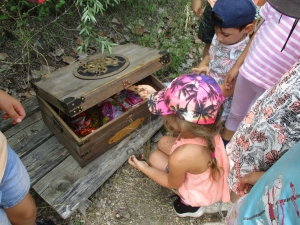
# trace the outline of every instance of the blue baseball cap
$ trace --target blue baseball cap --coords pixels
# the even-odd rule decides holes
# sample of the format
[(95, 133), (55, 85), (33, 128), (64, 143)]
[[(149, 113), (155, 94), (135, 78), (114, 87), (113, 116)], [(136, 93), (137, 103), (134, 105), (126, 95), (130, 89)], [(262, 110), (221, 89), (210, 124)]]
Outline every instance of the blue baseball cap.
[(217, 1), (211, 11), (217, 14), (218, 19), (215, 19), (212, 15), (211, 20), (211, 22), (215, 25), (222, 28), (235, 28), (243, 26), (248, 24), (254, 21), (256, 12), (256, 8), (252, 0), (217, 0)]

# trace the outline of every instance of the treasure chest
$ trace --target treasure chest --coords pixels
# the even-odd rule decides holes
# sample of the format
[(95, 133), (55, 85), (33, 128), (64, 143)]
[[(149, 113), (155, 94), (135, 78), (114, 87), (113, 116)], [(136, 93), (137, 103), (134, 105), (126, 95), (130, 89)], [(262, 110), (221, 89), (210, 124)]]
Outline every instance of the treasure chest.
[[(70, 152), (77, 162), (83, 167), (96, 158), (117, 144), (129, 134), (153, 118), (148, 109), (146, 100), (142, 101), (135, 92), (136, 85), (143, 84), (147, 84), (153, 86), (157, 91), (165, 88), (164, 84), (152, 74), (164, 67), (169, 63), (169, 53), (129, 43), (113, 47), (111, 56), (108, 52), (99, 53), (60, 69), (42, 78), (34, 83), (44, 122), (60, 141)], [(112, 114), (116, 116), (111, 118)]]

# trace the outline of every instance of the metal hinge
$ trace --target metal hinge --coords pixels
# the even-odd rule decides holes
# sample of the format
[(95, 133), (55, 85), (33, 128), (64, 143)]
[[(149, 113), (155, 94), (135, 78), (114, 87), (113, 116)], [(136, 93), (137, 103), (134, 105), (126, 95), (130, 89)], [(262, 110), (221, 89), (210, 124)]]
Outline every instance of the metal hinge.
[(81, 147), (85, 144), (89, 142), (90, 140), (90, 138), (89, 138), (84, 141), (80, 143), (78, 143), (78, 146)]
[(170, 56), (168, 52), (164, 51), (158, 53), (162, 55), (159, 59), (159, 62), (163, 65), (165, 66), (166, 65), (170, 63)]
[(79, 113), (83, 110), (83, 107), (79, 105), (84, 102), (85, 98), (83, 97), (77, 98), (73, 97), (69, 97), (65, 99), (61, 102), (61, 105), (64, 109), (64, 111), (67, 115), (71, 117)]

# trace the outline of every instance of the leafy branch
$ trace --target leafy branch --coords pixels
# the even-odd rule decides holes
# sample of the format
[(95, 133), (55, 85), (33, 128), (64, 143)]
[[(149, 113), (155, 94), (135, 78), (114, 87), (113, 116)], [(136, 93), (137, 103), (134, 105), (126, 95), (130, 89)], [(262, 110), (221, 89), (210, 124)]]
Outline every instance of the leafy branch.
[(111, 42), (105, 37), (100, 36), (97, 32), (92, 26), (97, 24), (97, 20), (94, 16), (98, 13), (101, 13), (102, 16), (106, 10), (108, 6), (114, 6), (114, 4), (119, 4), (121, 0), (115, 0), (112, 2), (109, 0), (104, 0), (103, 3), (98, 0), (77, 0), (75, 5), (78, 7), (83, 8), (83, 12), (81, 18), (81, 22), (79, 26), (77, 28), (79, 31), (79, 35), (82, 37), (83, 41), (81, 45), (77, 49), (79, 52), (86, 51), (90, 42), (90, 41), (94, 41), (96, 45), (100, 47), (102, 53), (106, 48), (111, 55), (112, 50), (112, 46), (118, 45)]

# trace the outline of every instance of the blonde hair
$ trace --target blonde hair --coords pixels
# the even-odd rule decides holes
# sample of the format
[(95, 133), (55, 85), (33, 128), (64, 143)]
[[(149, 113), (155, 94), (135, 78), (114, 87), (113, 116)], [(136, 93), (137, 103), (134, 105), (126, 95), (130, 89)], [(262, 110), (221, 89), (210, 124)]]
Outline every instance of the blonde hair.
[[(223, 106), (219, 109), (216, 121), (212, 124), (195, 124), (184, 120), (173, 114), (164, 116), (164, 125), (169, 132), (177, 135), (181, 132), (183, 134), (188, 134), (205, 139), (207, 143), (207, 146), (211, 154), (215, 154), (215, 144), (214, 137), (220, 133), (223, 127), (221, 120), (223, 110)], [(218, 166), (215, 156), (211, 158), (213, 159), (207, 164), (210, 169), (210, 175), (212, 179), (216, 181), (220, 179), (224, 168)], [(175, 124), (178, 126), (178, 130), (174, 130), (171, 124)]]

